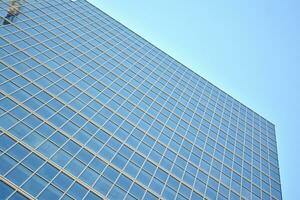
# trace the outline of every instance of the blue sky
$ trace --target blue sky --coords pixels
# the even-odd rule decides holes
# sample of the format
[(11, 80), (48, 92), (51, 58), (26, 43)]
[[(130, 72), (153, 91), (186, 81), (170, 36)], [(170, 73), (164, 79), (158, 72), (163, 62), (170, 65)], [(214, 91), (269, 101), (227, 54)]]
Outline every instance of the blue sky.
[(299, 131), (300, 117), (300, 0), (293, 0), (225, 0), (206, 1), (198, 0), (175, 1), (167, 0), (153, 0), (149, 1), (131, 0), (124, 1), (118, 0), (90, 0), (93, 4), (125, 25), (202, 76), (266, 118), (276, 125), (277, 139), (278, 146), (281, 178), (284, 199), (300, 199), (299, 183), (300, 177), (300, 135)]

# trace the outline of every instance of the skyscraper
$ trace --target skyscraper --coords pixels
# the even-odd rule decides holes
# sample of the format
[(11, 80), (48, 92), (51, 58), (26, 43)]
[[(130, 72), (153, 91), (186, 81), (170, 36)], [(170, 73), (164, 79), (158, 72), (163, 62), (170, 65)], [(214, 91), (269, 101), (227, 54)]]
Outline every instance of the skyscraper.
[(103, 12), (84, 0), (20, 0), (15, 3), (1, 0), (0, 7), (1, 24), (0, 32), (0, 199), (123, 199), (281, 199), (281, 191), (274, 125), (177, 61)]

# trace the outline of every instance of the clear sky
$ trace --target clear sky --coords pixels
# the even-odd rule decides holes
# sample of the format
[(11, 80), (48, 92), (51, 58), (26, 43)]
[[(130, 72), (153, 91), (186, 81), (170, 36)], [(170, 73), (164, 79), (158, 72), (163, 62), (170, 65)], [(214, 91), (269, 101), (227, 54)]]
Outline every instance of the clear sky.
[(296, 200), (300, 199), (300, 93), (300, 0), (216, 0), (212, 1), (196, 0), (175, 1), (167, 0), (153, 0), (149, 1), (133, 0), (89, 0), (102, 10), (122, 23), (170, 55), (232, 96), (275, 124), (277, 138), (283, 198), (289, 200)]

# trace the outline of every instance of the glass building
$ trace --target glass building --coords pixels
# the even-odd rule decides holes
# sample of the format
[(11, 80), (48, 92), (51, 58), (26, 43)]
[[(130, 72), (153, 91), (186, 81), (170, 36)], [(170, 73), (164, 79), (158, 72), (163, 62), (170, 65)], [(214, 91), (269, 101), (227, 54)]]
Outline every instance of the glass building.
[(10, 1), (0, 1), (0, 182), (0, 199), (147, 199), (281, 199), (281, 191), (274, 125), (177, 61), (85, 0), (25, 0)]

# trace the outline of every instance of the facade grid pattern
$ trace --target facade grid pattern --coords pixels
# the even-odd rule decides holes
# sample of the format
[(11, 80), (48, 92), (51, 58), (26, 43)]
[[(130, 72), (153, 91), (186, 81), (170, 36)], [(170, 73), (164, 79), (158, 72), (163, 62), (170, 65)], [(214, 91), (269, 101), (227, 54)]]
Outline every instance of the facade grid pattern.
[[(85, 0), (20, 0), (20, 12), (11, 24), (0, 26), (0, 191), (0, 199), (164, 199), (282, 199), (274, 125), (180, 63)], [(9, 7), (8, 1), (0, 1), (1, 25)]]

